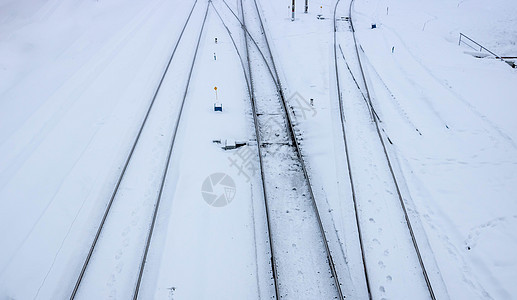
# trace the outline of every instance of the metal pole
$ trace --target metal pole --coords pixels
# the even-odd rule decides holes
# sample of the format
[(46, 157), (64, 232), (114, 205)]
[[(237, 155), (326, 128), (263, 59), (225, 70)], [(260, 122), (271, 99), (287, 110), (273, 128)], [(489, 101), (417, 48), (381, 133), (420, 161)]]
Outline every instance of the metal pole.
[(292, 12), (291, 21), (294, 21), (295, 19), (295, 0), (292, 0), (292, 7), (291, 5)]
[(308, 13), (308, 0), (305, 0), (305, 9), (304, 13)]

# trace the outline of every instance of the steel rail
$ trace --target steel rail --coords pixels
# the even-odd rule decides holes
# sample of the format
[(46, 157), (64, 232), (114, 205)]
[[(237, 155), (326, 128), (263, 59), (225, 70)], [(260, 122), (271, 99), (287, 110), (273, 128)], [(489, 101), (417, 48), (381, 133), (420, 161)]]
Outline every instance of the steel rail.
[(184, 32), (196, 5), (198, 0), (195, 0), (191, 10), (184, 24), (180, 34), (176, 42), (170, 57), (157, 87), (154, 93), (142, 122), (139, 128), (137, 135), (134, 140), (130, 151), (126, 159), (123, 167), (104, 213), (93, 240), (86, 258), (84, 262), (80, 273), (77, 279), (70, 297), (70, 299), (74, 299), (77, 293), (91, 258), (96, 245), (98, 241), (106, 220), (125, 174), (140, 138), (156, 99), (175, 54), (179, 44), (183, 36)]
[[(261, 178), (261, 182), (264, 199), (268, 237), (271, 255), (270, 260), (275, 290), (275, 295), (276, 299), (280, 299), (279, 289), (277, 281), (277, 273), (272, 238), (270, 220), (267, 196), (267, 189), (265, 183), (265, 179), (262, 155), (262, 151), (260, 146), (261, 142), (258, 125), (258, 119), (256, 110), (253, 85), (251, 82), (252, 78), (251, 71), (247, 75), (244, 61), (232, 36), (231, 32), (215, 7), (212, 3), (214, 9), (227, 31), (232, 41), (234, 47), (240, 59), (242, 69), (245, 77), (253, 115), (254, 121), (255, 134), (257, 142), (257, 146)], [(246, 54), (248, 66), (248, 70), (251, 70), (248, 48), (247, 38), (245, 32), (244, 38), (245, 40)], [(239, 23), (242, 25), (239, 19)]]
[[(382, 136), (380, 128), (378, 119), (374, 115), (374, 121), (379, 139), (382, 145), (383, 149), (389, 168), (396, 189), (400, 204), (403, 210), (404, 216), (411, 238), (419, 263), (421, 267), (422, 271), (431, 299), (435, 300), (436, 298), (429, 278), (427, 272), (416, 238), (409, 217), (400, 189), (387, 149), (386, 145)], [(362, 76), (365, 83), (365, 87), (367, 91), (367, 95), (370, 105), (373, 110), (373, 105), (371, 99), (363, 68), (359, 51), (359, 47), (357, 41), (353, 24), (352, 7), (355, 0), (351, 0), (349, 8), (349, 17), (352, 30), (356, 52), (360, 66)]]
[(379, 121), (382, 123), (382, 121), (378, 115), (375, 109), (369, 105), (369, 103), (366, 97), (360, 87), (346, 59), (342, 50), (341, 45), (339, 45), (340, 52), (342, 57), (349, 72), (353, 80), (368, 108), (370, 112), (370, 114), (373, 112)]
[[(267, 189), (265, 181), (265, 176), (263, 158), (261, 146), (261, 140), (259, 130), (259, 125), (257, 112), (256, 108), (255, 93), (253, 82), (253, 77), (251, 69), (251, 63), (249, 55), (249, 48), (248, 39), (245, 33), (244, 37), (246, 53), (250, 83), (250, 98), (254, 122), (255, 134), (257, 142), (258, 155), (259, 159), (261, 178), (262, 187), (264, 198), (265, 211), (266, 217), (269, 243), (271, 256), (270, 260), (275, 290), (275, 295), (276, 299), (281, 299), (280, 294), (278, 280), (278, 276), (275, 255), (275, 250), (273, 242), (271, 226), (271, 218), (269, 212), (269, 203), (267, 195)], [(242, 19), (242, 25), (244, 30), (246, 29), (244, 12), (242, 2), (242, 0), (240, 0)]]
[(339, 75), (338, 65), (337, 50), (337, 30), (336, 17), (337, 7), (340, 1), (341, 0), (337, 0), (334, 9), (334, 59), (336, 80), (337, 86), (338, 98), (338, 102), (340, 111), (340, 115), (341, 125), (344, 143), (346, 161), (347, 163), (348, 174), (351, 190), (352, 197), (354, 208), (356, 225), (358, 229), (358, 237), (361, 251), (361, 255), (363, 263), (363, 267), (368, 295), (369, 299), (371, 300), (372, 296), (369, 275), (367, 269), (366, 262), (365, 249), (363, 241), (361, 226), (359, 220), (359, 215), (356, 192), (355, 191), (355, 186), (354, 177), (351, 168), (351, 161), (349, 153), (348, 141), (346, 133), (346, 124), (344, 109), (342, 102), (341, 95)]
[[(381, 143), (383, 150), (390, 172), (404, 216), (405, 221), (408, 228), (414, 249), (416, 253), (429, 294), (432, 300), (436, 300), (434, 292), (429, 278), (427, 272), (411, 223), (397, 179), (388, 152), (387, 147), (383, 139), (379, 123), (380, 121), (376, 115), (377, 114), (372, 114), (373, 119), (378, 137)], [(353, 24), (352, 7), (355, 0), (351, 0), (349, 7), (349, 19), (352, 31), (353, 40), (361, 74), (365, 87), (367, 96), (371, 111), (374, 111), (372, 101), (363, 67), (358, 44)]]
[(151, 225), (149, 231), (143, 256), (141, 262), (138, 279), (135, 288), (133, 299), (134, 300), (138, 299), (138, 296), (144, 271), (148, 253), (150, 246), (153, 234), (157, 216), (168, 172), (176, 137), (180, 123), (183, 110), (186, 100), (195, 63), (201, 39), (207, 18), (211, 0), (209, 0), (206, 9), (203, 21), (197, 42), (187, 81), (183, 96), (181, 105), (176, 122), (175, 128), (171, 139), (166, 164), (163, 173), (158, 197), (156, 202)]
[(250, 39), (253, 43), (257, 49), (265, 63), (271, 76), (275, 83), (276, 85), (277, 83), (276, 78), (274, 77), (272, 69), (263, 53), (255, 39), (247, 29), (247, 28), (235, 13), (229, 6), (225, 0), (222, 0), (223, 2), (236, 19), (239, 22), (245, 33)]
[(212, 1), (211, 4), (213, 8), (227, 32), (230, 38), (238, 56), (240, 60), (241, 66), (242, 67), (246, 82), (248, 93), (250, 93), (250, 83), (248, 77), (248, 73), (247, 75), (244, 63), (244, 60), (233, 37), (231, 32), (226, 23), (215, 6), (214, 5)]
[[(266, 48), (271, 59), (272, 66), (276, 79), (272, 78), (276, 84), (276, 88), (287, 120), (289, 132), (299, 160), (305, 179), (306, 179), (312, 205), (315, 212), (319, 228), (327, 256), (328, 263), (334, 282), (335, 287), (340, 299), (344, 298), (339, 279), (328, 243), (326, 235), (317, 205), (311, 183), (304, 160), (301, 153), (301, 148), (300, 146), (294, 130), (294, 126), (288, 109), (283, 90), (272, 53), (259, 9), (256, 0), (253, 0), (257, 14), (266, 44)], [(267, 61), (265, 61), (266, 65)]]

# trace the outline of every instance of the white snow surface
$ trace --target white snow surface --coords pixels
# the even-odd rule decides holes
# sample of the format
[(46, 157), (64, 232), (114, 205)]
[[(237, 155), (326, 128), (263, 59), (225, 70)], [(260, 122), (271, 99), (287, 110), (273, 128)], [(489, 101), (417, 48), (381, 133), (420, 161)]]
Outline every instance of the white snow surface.
[[(0, 299), (62, 299), (70, 296), (100, 221), (187, 16), (196, 0), (0, 0)], [(517, 70), (485, 54), (475, 59), (469, 46), (457, 43), (461, 32), (501, 56), (517, 56), (517, 2), (513, 0), (355, 0), (352, 13), (367, 82), (398, 181), (428, 270), (440, 299), (516, 299), (517, 255)], [(160, 208), (141, 286), (140, 299), (271, 299), (274, 294), (263, 199), (258, 162), (248, 91), (237, 51), (214, 9), (210, 7), (166, 176)], [(333, 22), (334, 1), (310, 1), (309, 14), (303, 14), (303, 1), (297, 1), (295, 22), (290, 21), (289, 0), (262, 0), (258, 1), (284, 89), (295, 112), (295, 122), (332, 255), (337, 257), (338, 275), (347, 299), (368, 299), (355, 218), (360, 218), (373, 299), (428, 299), (398, 203), (392, 201), (392, 184), (363, 99), (342, 59), (339, 70), (350, 140), (351, 170), (356, 177), (359, 211), (354, 212), (340, 122), (334, 65)], [(78, 295), (86, 299), (126, 299), (132, 296), (144, 243), (160, 185), (172, 133), (175, 126), (207, 1), (199, 0), (165, 79), (118, 194)], [(231, 202), (221, 207), (211, 206), (203, 199), (204, 180), (217, 173), (227, 174), (235, 183), (235, 192), (218, 186), (213, 192), (227, 195)], [(347, 22), (339, 20), (338, 39), (355, 78), (360, 80)], [(221, 0), (213, 0), (244, 56), (243, 32)], [(241, 149), (224, 151), (216, 140), (252, 141)], [(249, 172), (245, 174), (230, 163), (246, 150), (252, 155), (242, 165)], [(342, 0), (336, 16), (347, 16), (349, 2)], [(223, 104), (223, 113), (213, 111), (215, 101)], [(231, 0), (227, 3), (237, 12), (238, 1)], [(302, 300), (306, 294), (288, 296)]]

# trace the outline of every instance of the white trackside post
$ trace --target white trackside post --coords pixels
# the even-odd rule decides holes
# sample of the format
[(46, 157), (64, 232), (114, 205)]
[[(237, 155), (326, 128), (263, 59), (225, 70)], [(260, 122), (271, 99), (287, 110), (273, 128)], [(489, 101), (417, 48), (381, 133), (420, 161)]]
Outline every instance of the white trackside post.
[(294, 21), (295, 19), (295, 0), (292, 0), (292, 4), (291, 8), (292, 10), (291, 21)]

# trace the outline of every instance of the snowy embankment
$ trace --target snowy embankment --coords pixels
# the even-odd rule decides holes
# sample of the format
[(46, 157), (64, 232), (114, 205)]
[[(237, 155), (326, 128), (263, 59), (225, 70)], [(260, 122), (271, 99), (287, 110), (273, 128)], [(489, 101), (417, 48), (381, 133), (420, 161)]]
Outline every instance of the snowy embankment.
[[(368, 74), (374, 93), (374, 102), (387, 133), (393, 142), (393, 150), (415, 207), (421, 219), (451, 299), (508, 299), (517, 293), (514, 280), (517, 275), (517, 235), (517, 204), (514, 199), (517, 192), (517, 122), (514, 116), (517, 109), (515, 91), (517, 72), (506, 64), (492, 58), (478, 59), (464, 52), (473, 50), (463, 45), (458, 47), (459, 32), (468, 35), (499, 55), (517, 56), (515, 20), (517, 6), (515, 1), (405, 1), (399, 2), (366, 0), (356, 2), (355, 9), (357, 35), (364, 51)], [(371, 30), (372, 22), (378, 26)], [(413, 134), (417, 128), (421, 135)]]

